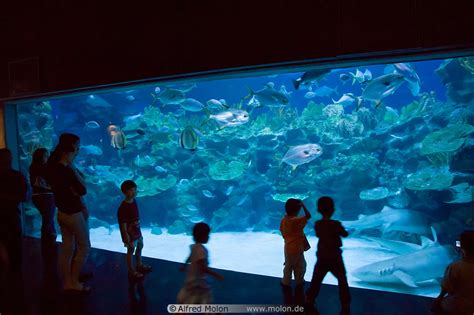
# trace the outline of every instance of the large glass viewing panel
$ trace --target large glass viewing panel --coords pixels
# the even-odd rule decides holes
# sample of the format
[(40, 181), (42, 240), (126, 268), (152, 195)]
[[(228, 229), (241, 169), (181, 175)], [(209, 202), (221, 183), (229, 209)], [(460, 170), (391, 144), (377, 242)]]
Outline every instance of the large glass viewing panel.
[[(474, 181), (474, 57), (457, 58), (297, 72), (206, 80), (129, 86), (106, 91), (99, 90), (8, 104), (17, 108), (18, 138), (21, 171), (27, 175), (33, 151), (41, 147), (52, 149), (63, 131), (81, 136), (81, 148), (75, 164), (86, 177), (88, 192), (85, 199), (91, 216), (89, 220), (92, 247), (125, 252), (117, 222), (117, 210), (122, 198), (120, 183), (131, 178), (138, 186), (138, 203), (145, 246), (143, 255), (182, 263), (189, 253), (192, 225), (203, 220), (213, 228), (208, 245), (212, 267), (281, 278), (284, 258), (280, 222), (285, 214), (285, 201), (290, 197), (304, 200), (313, 217), (304, 229), (312, 247), (305, 255), (308, 265), (305, 280), (311, 279), (318, 239), (314, 233), (314, 222), (320, 218), (315, 205), (318, 198), (325, 195), (333, 197), (337, 206), (333, 219), (340, 220), (350, 234), (343, 242), (343, 254), (350, 286), (434, 297), (439, 291), (439, 279), (450, 262), (460, 257), (454, 246), (461, 231), (472, 227), (472, 186)], [(26, 234), (39, 237), (42, 218), (31, 202), (23, 208)], [(337, 282), (329, 274), (324, 283)]]

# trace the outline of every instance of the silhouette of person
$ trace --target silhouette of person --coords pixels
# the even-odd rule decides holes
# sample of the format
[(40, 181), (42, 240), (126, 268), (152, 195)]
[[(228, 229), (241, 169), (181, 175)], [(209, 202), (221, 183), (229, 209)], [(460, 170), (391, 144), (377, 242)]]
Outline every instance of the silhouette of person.
[(66, 133), (60, 136), (60, 140), (58, 144), (48, 160), (48, 171), (47, 180), (51, 186), (58, 211), (57, 219), (61, 229), (62, 241), (61, 252), (59, 262), (60, 267), (64, 276), (64, 289), (69, 291), (81, 293), (87, 293), (92, 289), (79, 281), (80, 272), (88, 256), (91, 245), (90, 244), (88, 221), (88, 211), (82, 197), (87, 193), (86, 185), (82, 175), (74, 165), (74, 161), (80, 149), (80, 138), (74, 134)]
[(469, 230), (460, 234), (460, 250), (462, 255), (462, 259), (451, 263), (447, 268), (441, 286), (441, 291), (439, 295), (434, 301), (432, 307), (432, 311), (437, 315), (470, 315), (474, 314), (474, 230)]
[[(223, 276), (208, 267), (208, 251), (203, 244), (207, 243), (209, 239), (209, 235), (211, 230), (208, 224), (202, 222), (195, 224), (193, 230), (193, 236), (195, 244), (191, 245), (191, 252), (189, 257), (181, 268), (181, 272), (187, 269), (186, 279), (184, 285), (179, 292), (177, 298), (177, 304), (212, 304), (212, 299), (211, 288), (207, 279), (207, 275), (210, 275), (219, 280), (223, 280)], [(191, 265), (187, 266), (188, 262)]]
[[(144, 274), (152, 271), (152, 267), (149, 265), (143, 264), (142, 260), (143, 238), (140, 227), (139, 210), (135, 198), (137, 194), (137, 187), (136, 183), (130, 180), (126, 180), (121, 185), (121, 190), (124, 196), (124, 198), (117, 212), (117, 214), (122, 240), (127, 250), (127, 260), (128, 272), (130, 279), (135, 279), (135, 280), (143, 278)], [(132, 257), (135, 252), (135, 267), (133, 264)]]
[(20, 271), (22, 264), (22, 238), (21, 215), (19, 206), (20, 202), (25, 201), (27, 192), (27, 185), (25, 177), (19, 172), (12, 168), (12, 156), (10, 150), (6, 149), (0, 149), (0, 241), (3, 245), (3, 256), (4, 263), (13, 271)]
[(55, 206), (53, 193), (50, 186), (46, 180), (47, 161), (49, 157), (48, 149), (42, 148), (38, 148), (33, 154), (32, 162), (29, 169), (30, 181), (32, 188), (32, 199), (33, 203), (38, 210), (42, 218), (41, 235), (42, 247), (51, 246), (55, 243), (57, 235), (54, 224)]
[(19, 172), (12, 168), (12, 153), (6, 148), (0, 150), (0, 313), (10, 314), (26, 312), (25, 303), (14, 303), (23, 299), (22, 260), (22, 238), (21, 215), (19, 206), (20, 202), (25, 201), (27, 192), (27, 185), (25, 177)]
[[(280, 230), (284, 239), (284, 252), (285, 258), (283, 276), (281, 283), (285, 304), (303, 304), (304, 300), (304, 275), (306, 271), (306, 263), (304, 255), (304, 251), (308, 249), (306, 236), (304, 234), (304, 228), (311, 217), (311, 215), (302, 201), (297, 199), (289, 198), (285, 204), (286, 215), (281, 221), (280, 226)], [(296, 284), (295, 293), (295, 300), (293, 300), (291, 289), (291, 280), (293, 272)], [(302, 207), (304, 211), (304, 216), (297, 216)]]
[(341, 237), (347, 237), (348, 233), (342, 226), (340, 221), (330, 219), (335, 211), (334, 200), (327, 196), (322, 196), (317, 203), (317, 210), (321, 213), (323, 217), (315, 223), (315, 228), (316, 236), (319, 238), (317, 252), (317, 261), (315, 265), (310, 286), (306, 293), (306, 303), (313, 304), (319, 293), (321, 284), (327, 272), (331, 272), (335, 276), (338, 281), (340, 299), (342, 306), (341, 315), (345, 315), (350, 313), (350, 301), (351, 299), (346, 275), (346, 271), (342, 256), (342, 244)]

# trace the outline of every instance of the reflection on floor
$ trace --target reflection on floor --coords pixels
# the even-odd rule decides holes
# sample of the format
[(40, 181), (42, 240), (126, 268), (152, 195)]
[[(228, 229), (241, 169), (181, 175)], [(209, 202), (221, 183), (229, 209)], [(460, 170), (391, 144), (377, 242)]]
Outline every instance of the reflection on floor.
[[(167, 305), (175, 302), (176, 295), (183, 281), (183, 274), (179, 272), (177, 263), (155, 259), (146, 259), (146, 262), (152, 265), (154, 270), (141, 284), (130, 285), (126, 275), (125, 256), (119, 253), (95, 249), (92, 250), (86, 267), (87, 271), (93, 271), (94, 277), (89, 283), (94, 289), (88, 297), (66, 296), (60, 291), (54, 265), (55, 257), (54, 252), (45, 253), (42, 261), (41, 256), (40, 241), (26, 237), (24, 247), (24, 269), (23, 282), (13, 279), (9, 282), (8, 296), (3, 296), (0, 305), (16, 310), (12, 314), (46, 314), (50, 315), (63, 314), (167, 314)], [(279, 278), (226, 271), (220, 271), (225, 277), (224, 282), (213, 282), (214, 299), (216, 303), (235, 304), (281, 304), (290, 297), (284, 295), (279, 285)], [(431, 299), (417, 296), (351, 288), (352, 300), (352, 314), (429, 314)], [(319, 310), (321, 314), (338, 314), (339, 306), (337, 286), (324, 285), (318, 299)], [(241, 264), (249, 263), (240, 259)], [(9, 314), (5, 311), (1, 314)]]
[[(210, 240), (206, 246), (209, 250), (211, 266), (216, 268), (260, 275), (278, 277), (282, 276), (283, 260), (283, 240), (280, 234), (265, 232), (220, 232), (211, 234)], [(428, 281), (414, 289), (400, 282), (385, 285), (363, 282), (353, 276), (352, 271), (360, 267), (398, 256), (394, 252), (384, 248), (376, 243), (360, 237), (350, 237), (343, 240), (344, 246), (343, 255), (347, 271), (348, 281), (351, 287), (362, 288), (435, 297), (439, 294), (439, 283), (435, 281)], [(144, 256), (176, 262), (184, 262), (189, 254), (189, 246), (192, 242), (192, 237), (184, 234), (174, 235), (167, 234), (166, 230), (162, 230), (160, 235), (151, 234), (151, 229), (144, 228), (142, 231), (145, 243), (143, 254)], [(102, 227), (91, 229), (91, 241), (94, 247), (102, 249), (125, 253), (125, 249), (121, 241), (120, 232), (116, 227), (108, 229)], [(318, 239), (314, 236), (307, 236), (312, 248), (304, 254), (308, 267), (305, 276), (305, 281), (310, 281), (312, 276), (312, 269), (316, 261), (315, 253)], [(323, 282), (327, 284), (336, 284), (336, 279), (329, 273)], [(439, 271), (441, 276), (445, 269), (444, 265)]]

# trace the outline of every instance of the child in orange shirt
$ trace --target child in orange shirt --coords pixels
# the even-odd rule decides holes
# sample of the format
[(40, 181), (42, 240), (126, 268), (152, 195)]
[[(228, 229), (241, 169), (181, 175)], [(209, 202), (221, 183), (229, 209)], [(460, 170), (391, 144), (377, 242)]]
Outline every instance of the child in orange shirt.
[[(280, 228), (285, 244), (284, 248), (285, 260), (283, 274), (283, 278), (281, 282), (282, 286), (289, 287), (291, 283), (292, 274), (294, 274), (296, 285), (302, 287), (304, 282), (304, 276), (306, 269), (306, 262), (304, 257), (304, 253), (307, 241), (303, 230), (311, 216), (311, 215), (302, 201), (297, 199), (289, 198), (285, 204), (286, 216), (281, 221)], [(297, 217), (301, 207), (304, 209), (305, 215)]]

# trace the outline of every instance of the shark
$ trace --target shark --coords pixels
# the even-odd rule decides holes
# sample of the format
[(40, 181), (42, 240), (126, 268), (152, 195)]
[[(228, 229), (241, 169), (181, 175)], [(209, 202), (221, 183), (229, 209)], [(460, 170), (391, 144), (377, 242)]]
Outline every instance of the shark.
[(453, 246), (449, 245), (441, 245), (436, 241), (431, 245), (419, 250), (407, 254), (399, 255), (395, 257), (363, 266), (352, 271), (353, 276), (362, 281), (373, 283), (390, 284), (403, 284), (412, 288), (416, 288), (423, 282), (435, 279), (439, 279), (443, 276), (445, 269), (456, 257), (456, 253)]
[(420, 236), (421, 244), (417, 244), (387, 239), (375, 237), (362, 236), (361, 238), (365, 239), (378, 244), (383, 248), (387, 249), (394, 252), (398, 254), (407, 254), (419, 251), (425, 248), (433, 246), (437, 241), (437, 234), (435, 229), (431, 225), (432, 236), (433, 234), (433, 241), (427, 237), (422, 235)]
[(368, 229), (377, 228), (383, 232), (398, 231), (417, 234), (430, 234), (431, 232), (428, 218), (422, 213), (417, 211), (406, 209), (395, 209), (385, 205), (380, 212), (369, 215), (359, 215), (357, 220), (349, 221), (341, 221), (344, 226), (349, 229), (353, 229), (357, 232)]

